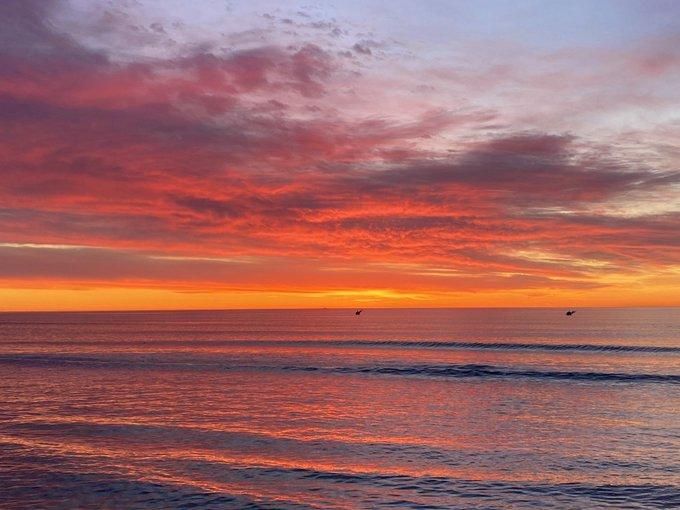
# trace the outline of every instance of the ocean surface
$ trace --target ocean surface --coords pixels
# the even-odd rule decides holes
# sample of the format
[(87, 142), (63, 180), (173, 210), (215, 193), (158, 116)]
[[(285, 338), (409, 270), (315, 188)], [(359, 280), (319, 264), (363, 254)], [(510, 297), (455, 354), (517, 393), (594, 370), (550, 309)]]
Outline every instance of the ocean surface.
[(102, 313), (0, 313), (0, 509), (34, 509), (595, 509), (680, 508), (680, 308), (660, 309), (580, 309), (570, 318), (559, 309), (512, 309), (366, 310), (358, 317), (353, 310), (239, 311)]

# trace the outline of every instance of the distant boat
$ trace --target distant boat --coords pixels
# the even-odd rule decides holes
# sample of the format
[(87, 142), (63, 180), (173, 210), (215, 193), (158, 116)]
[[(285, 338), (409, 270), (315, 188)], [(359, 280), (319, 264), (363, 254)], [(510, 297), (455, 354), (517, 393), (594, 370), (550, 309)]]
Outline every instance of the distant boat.
[(567, 311), (565, 315), (570, 316), (576, 313), (576, 310), (571, 310)]
[(361, 308), (359, 311), (358, 309), (355, 313), (355, 315), (359, 316), (363, 311)]

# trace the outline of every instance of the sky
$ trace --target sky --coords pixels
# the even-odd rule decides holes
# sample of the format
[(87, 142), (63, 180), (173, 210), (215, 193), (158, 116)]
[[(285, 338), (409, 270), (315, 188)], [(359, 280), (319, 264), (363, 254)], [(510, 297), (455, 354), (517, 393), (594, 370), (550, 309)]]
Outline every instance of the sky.
[(199, 0), (3, 0), (0, 4), (0, 310), (93, 310), (215, 308), (516, 306), (679, 306), (680, 296), (680, 3), (672, 0), (476, 1), (425, 0), (304, 2)]

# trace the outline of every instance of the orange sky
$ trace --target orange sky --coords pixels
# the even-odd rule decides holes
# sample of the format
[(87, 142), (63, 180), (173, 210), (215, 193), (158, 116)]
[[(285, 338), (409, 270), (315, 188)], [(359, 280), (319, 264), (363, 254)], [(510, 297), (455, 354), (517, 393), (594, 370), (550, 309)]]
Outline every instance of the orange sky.
[(378, 289), (315, 291), (304, 292), (246, 291), (186, 292), (164, 289), (100, 287), (92, 285), (79, 289), (42, 286), (38, 289), (6, 287), (0, 290), (0, 297), (4, 311), (145, 310), (272, 308), (291, 308), (406, 307), (568, 307), (573, 303), (583, 306), (625, 307), (630, 306), (676, 306), (675, 295), (677, 288), (677, 281), (674, 285), (642, 286), (634, 297), (612, 293), (610, 289), (590, 292), (558, 292), (550, 293), (543, 290), (521, 290), (474, 292), (451, 292), (443, 294), (436, 294), (426, 291), (419, 293)]
[[(596, 17), (570, 11), (555, 17), (536, 11), (532, 15), (555, 27), (527, 30), (502, 2), (478, 13), (471, 4), (443, 14), (421, 10), (414, 19), (396, 9), (394, 16), (367, 22), (370, 7), (292, 8), (239, 7), (227, 12), (154, 8), (154, 0), (112, 8), (100, 2), (27, 1), (0, 4), (0, 310), (239, 308), (393, 306), (680, 306), (680, 171), (680, 121), (678, 116), (680, 63), (676, 32), (651, 15), (619, 2), (608, 3)], [(468, 20), (455, 30), (442, 22), (448, 17)], [(546, 39), (546, 31), (565, 35)]]

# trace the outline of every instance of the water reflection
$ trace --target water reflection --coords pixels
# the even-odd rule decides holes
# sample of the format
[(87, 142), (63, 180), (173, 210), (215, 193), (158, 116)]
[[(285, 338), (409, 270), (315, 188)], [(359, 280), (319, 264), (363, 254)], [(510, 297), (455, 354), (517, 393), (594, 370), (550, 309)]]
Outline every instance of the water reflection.
[[(680, 469), (675, 454), (679, 450), (680, 384), (666, 376), (679, 375), (680, 356), (674, 352), (560, 351), (521, 349), (428, 348), (413, 346), (295, 343), (279, 338), (265, 345), (251, 342), (200, 342), (191, 331), (243, 330), (251, 316), (200, 315), (195, 321), (181, 313), (174, 327), (172, 317), (143, 326), (168, 336), (176, 326), (175, 339), (158, 343), (129, 339), (129, 332), (138, 326), (126, 322), (115, 329), (119, 316), (95, 315), (95, 321), (59, 315), (33, 331), (34, 337), (15, 337), (16, 324), (3, 325), (0, 363), (2, 406), (0, 410), (0, 496), (3, 508), (175, 508), (194, 504), (203, 508), (414, 508), (420, 505), (435, 508), (574, 508), (671, 507), (679, 502)], [(656, 375), (659, 379), (554, 378), (490, 376), (482, 370), (467, 377), (447, 377), (437, 373), (394, 371), (395, 367), (502, 367), (516, 371)], [(309, 338), (330, 337), (338, 333), (334, 325), (304, 316)], [(501, 329), (505, 314), (487, 316), (486, 331)], [(293, 326), (277, 322), (252, 328), (279, 331)], [(566, 343), (560, 324), (551, 335), (555, 344)], [(678, 346), (666, 339), (667, 327), (652, 345)], [(620, 338), (600, 337), (600, 345), (621, 345)], [(641, 326), (637, 339), (649, 334), (647, 320)], [(541, 317), (541, 335), (546, 335), (547, 318)], [(77, 329), (79, 343), (66, 340)], [(478, 323), (477, 311), (468, 324)]]

